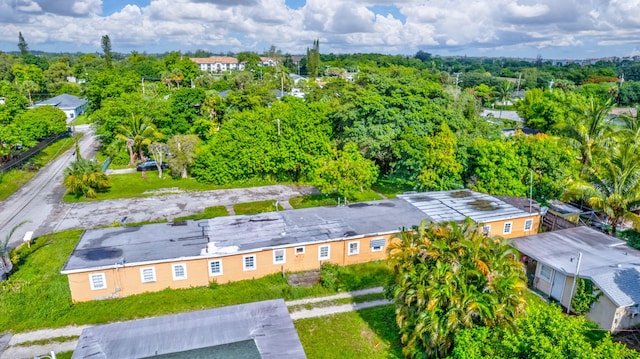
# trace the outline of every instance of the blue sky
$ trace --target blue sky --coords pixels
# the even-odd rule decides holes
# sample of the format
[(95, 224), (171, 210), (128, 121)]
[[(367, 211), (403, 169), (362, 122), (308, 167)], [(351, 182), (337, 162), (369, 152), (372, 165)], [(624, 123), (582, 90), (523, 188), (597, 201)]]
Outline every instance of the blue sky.
[(568, 59), (640, 55), (640, 0), (401, 0), (397, 1), (367, 0), (0, 0), (0, 51), (17, 51), (18, 32), (22, 32), (31, 50), (58, 52), (101, 52), (100, 40), (103, 35), (110, 35), (113, 51), (127, 53), (134, 51), (150, 53), (173, 51), (185, 52), (201, 49), (220, 53), (246, 51), (265, 52), (272, 44), (284, 53), (304, 54), (315, 38), (319, 39), (321, 53), (379, 53), (413, 55), (419, 50), (439, 55), (533, 57)]

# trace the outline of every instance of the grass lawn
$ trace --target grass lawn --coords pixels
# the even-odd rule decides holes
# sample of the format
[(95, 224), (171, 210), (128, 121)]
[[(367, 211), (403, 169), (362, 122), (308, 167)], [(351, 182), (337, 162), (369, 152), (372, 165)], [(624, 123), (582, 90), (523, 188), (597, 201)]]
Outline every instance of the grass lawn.
[(257, 214), (259, 213), (272, 212), (276, 211), (276, 202), (277, 204), (277, 210), (285, 210), (282, 206), (274, 200), (266, 200), (262, 201), (250, 202), (234, 204), (233, 208), (237, 216), (238, 215)]
[[(293, 208), (297, 209), (304, 208), (327, 206), (334, 206), (338, 205), (338, 194), (312, 194), (309, 195), (290, 198), (289, 202)], [(373, 190), (367, 190), (356, 193), (353, 198), (349, 199), (350, 202), (361, 202), (377, 200), (383, 199)], [(341, 203), (344, 203), (344, 198), (340, 198)]]
[[(97, 324), (225, 306), (279, 298), (290, 300), (313, 296), (331, 295), (338, 292), (318, 285), (308, 288), (290, 286), (279, 273), (258, 279), (242, 281), (221, 285), (213, 283), (209, 286), (175, 290), (168, 289), (158, 292), (141, 294), (118, 299), (77, 303), (72, 303), (67, 278), (59, 273), (81, 235), (82, 230), (72, 230), (39, 237), (33, 241), (31, 248), (23, 247), (13, 253), (13, 258), (19, 258), (16, 271), (9, 280), (0, 283), (0, 331), (22, 332), (42, 328), (52, 328), (70, 325)], [(345, 267), (337, 275), (342, 283), (339, 288), (361, 289), (385, 284), (390, 273), (383, 262), (371, 262), (365, 264)]]
[(77, 198), (70, 194), (66, 194), (63, 200), (69, 202), (79, 202), (96, 201), (113, 199), (142, 197), (173, 193), (196, 191), (202, 191), (219, 189), (240, 188), (270, 185), (276, 184), (275, 182), (259, 181), (258, 180), (237, 182), (224, 186), (219, 186), (197, 182), (195, 179), (191, 178), (184, 179), (171, 177), (168, 172), (163, 172), (163, 178), (158, 178), (156, 171), (146, 171), (147, 178), (143, 179), (140, 172), (111, 175), (109, 176), (111, 188), (106, 193), (99, 193), (95, 199)]
[(204, 209), (203, 213), (180, 217), (174, 218), (173, 221), (175, 222), (187, 220), (194, 220), (205, 219), (223, 216), (228, 216), (227, 209), (223, 206), (215, 206), (213, 207), (208, 207)]
[(309, 359), (372, 358), (402, 358), (402, 354), (398, 329), (395, 322), (394, 305), (388, 305), (379, 307), (369, 308), (357, 311), (314, 318), (301, 319), (294, 322), (296, 328), (306, 354)]
[[(53, 143), (44, 149), (38, 154), (31, 158), (29, 162), (34, 165), (34, 170), (30, 170), (19, 168), (11, 170), (4, 174), (0, 173), (0, 201), (4, 200), (14, 193), (34, 177), (37, 173), (37, 169), (41, 168), (73, 146), (74, 142), (74, 137), (65, 137)], [(79, 139), (83, 134), (77, 134)]]
[(412, 186), (408, 185), (397, 184), (387, 180), (378, 180), (372, 187), (375, 191), (380, 193), (384, 195), (385, 197), (390, 198), (395, 198), (397, 194), (399, 194), (410, 191), (416, 190)]

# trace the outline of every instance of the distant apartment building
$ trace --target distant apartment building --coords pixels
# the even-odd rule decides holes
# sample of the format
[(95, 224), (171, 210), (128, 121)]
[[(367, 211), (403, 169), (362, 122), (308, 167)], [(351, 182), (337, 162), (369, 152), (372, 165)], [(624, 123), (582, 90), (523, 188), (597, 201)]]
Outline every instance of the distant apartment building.
[[(245, 69), (245, 63), (237, 61), (237, 58), (229, 56), (214, 56), (206, 58), (189, 58), (196, 63), (201, 71), (221, 73), (219, 72), (240, 71)], [(261, 57), (258, 66), (276, 66), (277, 62), (275, 59), (267, 57)]]

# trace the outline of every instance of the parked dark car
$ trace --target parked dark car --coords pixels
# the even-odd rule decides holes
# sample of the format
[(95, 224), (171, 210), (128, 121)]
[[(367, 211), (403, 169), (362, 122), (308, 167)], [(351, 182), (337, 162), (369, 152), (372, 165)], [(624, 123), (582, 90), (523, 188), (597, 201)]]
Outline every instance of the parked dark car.
[[(136, 167), (137, 171), (157, 170), (156, 160), (149, 160), (142, 162), (138, 163)], [(163, 161), (161, 165), (162, 169), (165, 169), (169, 167), (167, 163)]]

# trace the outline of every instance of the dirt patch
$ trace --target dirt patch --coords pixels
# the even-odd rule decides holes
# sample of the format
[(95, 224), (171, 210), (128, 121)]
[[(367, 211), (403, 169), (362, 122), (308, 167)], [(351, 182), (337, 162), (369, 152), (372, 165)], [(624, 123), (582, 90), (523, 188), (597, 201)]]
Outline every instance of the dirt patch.
[(321, 276), (319, 271), (307, 271), (309, 272), (295, 273), (288, 275), (287, 280), (289, 285), (292, 285), (304, 287), (311, 287), (316, 284), (320, 283)]

